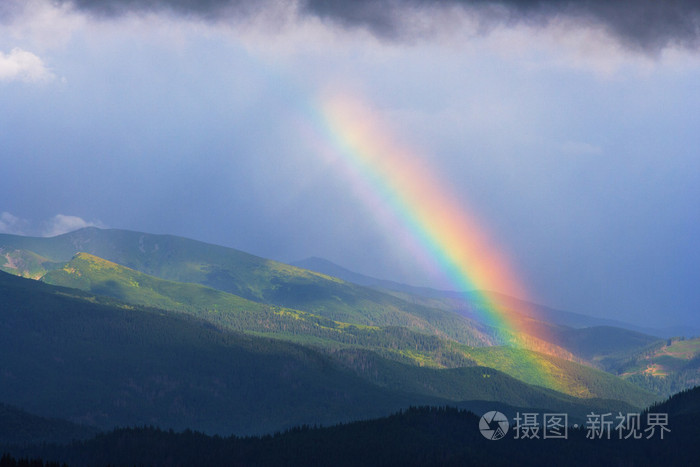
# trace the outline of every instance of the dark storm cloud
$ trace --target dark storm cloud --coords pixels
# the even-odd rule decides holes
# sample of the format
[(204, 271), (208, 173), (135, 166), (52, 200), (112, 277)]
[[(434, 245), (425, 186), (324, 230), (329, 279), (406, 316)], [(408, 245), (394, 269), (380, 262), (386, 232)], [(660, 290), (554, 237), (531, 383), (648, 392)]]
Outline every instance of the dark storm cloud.
[[(503, 0), (499, 1), (483, 0), (300, 0), (300, 11), (304, 14), (318, 17), (345, 27), (357, 27), (369, 29), (377, 36), (397, 40), (409, 36), (415, 32), (415, 24), (404, 15), (407, 9), (419, 12), (423, 10), (457, 7), (475, 14), (484, 25), (528, 23), (544, 25), (558, 18), (572, 19), (583, 23), (601, 26), (628, 47), (653, 52), (671, 44), (693, 49), (700, 45), (700, 3), (695, 0), (624, 0), (620, 1), (600, 0)], [(103, 16), (119, 15), (127, 11), (167, 11), (209, 19), (214, 19), (229, 15), (243, 16), (286, 2), (231, 0), (72, 0), (79, 9)]]
[(309, 0), (303, 5), (306, 12), (347, 25), (366, 27), (381, 36), (394, 37), (403, 35), (408, 26), (403, 20), (402, 11), (406, 6), (417, 10), (450, 6), (458, 6), (475, 14), (485, 24), (514, 24), (522, 22), (544, 25), (557, 18), (565, 18), (603, 27), (628, 47), (652, 51), (671, 45), (694, 48), (700, 44), (700, 2), (693, 0), (622, 0), (579, 0), (575, 1), (551, 0), (447, 0), (439, 2), (432, 0), (385, 0), (381, 1), (363, 0), (348, 2), (344, 0)]
[(132, 11), (149, 12), (169, 11), (180, 14), (208, 19), (215, 19), (223, 15), (232, 14), (244, 15), (253, 11), (256, 4), (265, 2), (251, 2), (243, 0), (66, 0), (62, 3), (71, 3), (81, 10), (100, 16), (118, 16)]

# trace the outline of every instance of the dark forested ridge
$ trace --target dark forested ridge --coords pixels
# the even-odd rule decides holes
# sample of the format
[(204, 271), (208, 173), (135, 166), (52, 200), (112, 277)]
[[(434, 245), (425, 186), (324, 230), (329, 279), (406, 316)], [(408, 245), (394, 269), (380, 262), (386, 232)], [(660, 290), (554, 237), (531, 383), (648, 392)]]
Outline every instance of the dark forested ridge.
[(74, 440), (90, 438), (99, 432), (96, 428), (73, 423), (59, 419), (51, 419), (30, 414), (15, 407), (0, 403), (0, 445), (18, 445), (42, 443), (66, 443)]
[(586, 436), (590, 431), (585, 427), (569, 428), (566, 439), (516, 439), (514, 427), (500, 440), (487, 440), (479, 431), (480, 416), (470, 412), (446, 407), (425, 407), (411, 408), (387, 417), (323, 428), (304, 426), (262, 437), (212, 437), (190, 431), (176, 433), (149, 427), (116, 430), (87, 441), (76, 442), (64, 447), (41, 447), (16, 451), (18, 455), (40, 456), (77, 466), (89, 465), (236, 466), (306, 466), (310, 465), (329, 466), (482, 466), (489, 465), (628, 466), (682, 466), (699, 465), (700, 451), (695, 446), (700, 435), (700, 387), (677, 395), (665, 402), (651, 407), (648, 412), (667, 415), (669, 423), (662, 439), (658, 430), (650, 432), (645, 413), (641, 413), (640, 439), (618, 437), (613, 427), (610, 439)]

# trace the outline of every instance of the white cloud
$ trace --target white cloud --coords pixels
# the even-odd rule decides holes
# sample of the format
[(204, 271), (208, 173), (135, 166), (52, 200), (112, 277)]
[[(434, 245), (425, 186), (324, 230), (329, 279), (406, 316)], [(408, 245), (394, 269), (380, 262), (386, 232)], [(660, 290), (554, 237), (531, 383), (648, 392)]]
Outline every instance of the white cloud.
[(14, 81), (16, 80), (28, 82), (38, 82), (51, 80), (55, 77), (46, 67), (41, 59), (32, 53), (19, 48), (14, 48), (8, 55), (0, 51), (0, 81)]
[(2, 212), (0, 215), (0, 233), (23, 235), (25, 234), (25, 230), (29, 223), (26, 220), (19, 218), (8, 212)]
[(85, 16), (74, 10), (70, 2), (56, 2), (44, 0), (2, 0), (0, 7), (0, 43), (4, 48), (11, 44), (15, 44), (34, 49), (43, 50), (61, 48), (68, 44), (75, 32), (79, 30), (87, 21)]
[(59, 214), (40, 224), (42, 227), (33, 222), (16, 216), (9, 212), (0, 212), (0, 233), (19, 235), (37, 235), (47, 237), (59, 235), (86, 227), (94, 227), (103, 228), (106, 226), (99, 221), (87, 221), (79, 217), (67, 215)]
[(58, 214), (48, 221), (47, 226), (42, 236), (51, 237), (87, 227), (104, 227), (102, 223), (98, 221), (96, 222), (86, 221), (80, 217), (60, 214)]

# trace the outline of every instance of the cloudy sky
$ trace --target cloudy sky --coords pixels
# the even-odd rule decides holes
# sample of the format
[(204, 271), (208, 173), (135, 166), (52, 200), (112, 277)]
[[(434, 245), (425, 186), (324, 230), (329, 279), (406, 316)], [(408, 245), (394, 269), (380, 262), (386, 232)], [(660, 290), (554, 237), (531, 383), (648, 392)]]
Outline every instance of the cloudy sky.
[(504, 255), (534, 301), (566, 310), (656, 326), (685, 324), (700, 327), (700, 9), (695, 2), (623, 1), (619, 2), (363, 0), (250, 1), (238, 0), (11, 0), (0, 3), (0, 232), (50, 236), (87, 225), (181, 235), (287, 261), (318, 255), (361, 273), (422, 285), (453, 288), (438, 266), (414, 248), (411, 230), (369, 201), (332, 146), (325, 144), (318, 109), (326, 96), (341, 96), (359, 103), (372, 115), (374, 129), (411, 155)]

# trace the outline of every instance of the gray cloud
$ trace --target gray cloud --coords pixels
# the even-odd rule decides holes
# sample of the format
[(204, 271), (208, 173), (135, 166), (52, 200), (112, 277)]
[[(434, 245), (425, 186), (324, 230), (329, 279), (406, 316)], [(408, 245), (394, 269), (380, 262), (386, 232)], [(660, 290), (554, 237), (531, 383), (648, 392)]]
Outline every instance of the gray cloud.
[(16, 216), (8, 212), (0, 212), (0, 233), (4, 233), (18, 235), (37, 235), (45, 237), (51, 237), (82, 228), (92, 226), (101, 228), (105, 228), (105, 225), (98, 221), (96, 222), (88, 221), (76, 216), (58, 214), (47, 220), (41, 223), (41, 228), (31, 221)]
[[(545, 25), (554, 20), (564, 18), (587, 24), (601, 26), (630, 49), (653, 52), (672, 45), (693, 49), (700, 45), (700, 2), (693, 0), (623, 0), (619, 1), (593, 0), (447, 0), (440, 2), (429, 0), (299, 0), (300, 12), (350, 28), (366, 28), (379, 37), (396, 40), (410, 36), (416, 32), (415, 21), (408, 19), (407, 11), (418, 12), (446, 8), (460, 8), (474, 15), (484, 26), (525, 23)], [(244, 17), (275, 5), (273, 1), (250, 2), (243, 0), (72, 0), (79, 9), (103, 16), (119, 15), (129, 11), (166, 11), (208, 19), (219, 19), (223, 17)]]
[(157, 12), (166, 11), (187, 16), (191, 16), (211, 20), (229, 16), (239, 16), (244, 17), (260, 10), (270, 3), (266, 1), (254, 2), (243, 0), (63, 0), (63, 3), (69, 3), (75, 5), (78, 9), (104, 17), (117, 16), (132, 12)]
[(648, 51), (655, 51), (669, 45), (676, 45), (688, 48), (696, 48), (700, 43), (700, 3), (692, 0), (673, 0), (667, 1), (645, 0), (624, 0), (620, 1), (598, 0), (495, 0), (448, 0), (440, 3), (430, 0), (386, 0), (380, 1), (364, 0), (349, 2), (342, 0), (308, 0), (304, 7), (307, 12), (348, 25), (367, 27), (381, 36), (400, 36), (407, 26), (403, 21), (402, 10), (407, 7), (418, 10), (432, 8), (439, 4), (443, 7), (460, 7), (475, 14), (485, 24), (515, 24), (523, 22), (544, 25), (557, 18), (567, 18), (588, 24), (601, 26), (628, 47)]

